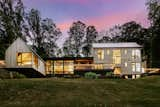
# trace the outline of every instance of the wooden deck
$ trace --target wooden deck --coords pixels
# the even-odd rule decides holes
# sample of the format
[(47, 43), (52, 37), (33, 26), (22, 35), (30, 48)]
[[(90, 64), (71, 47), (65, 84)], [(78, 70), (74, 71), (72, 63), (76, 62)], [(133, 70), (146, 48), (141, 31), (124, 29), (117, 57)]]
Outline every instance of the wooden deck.
[(149, 75), (156, 74), (160, 74), (160, 68), (146, 68), (144, 69), (145, 73), (148, 73)]

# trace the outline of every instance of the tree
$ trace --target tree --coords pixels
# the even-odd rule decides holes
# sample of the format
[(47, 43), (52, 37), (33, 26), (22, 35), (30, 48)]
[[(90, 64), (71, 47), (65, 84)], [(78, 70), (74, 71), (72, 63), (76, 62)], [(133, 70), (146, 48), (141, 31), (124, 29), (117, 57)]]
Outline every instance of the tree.
[[(113, 42), (120, 42), (121, 41), (121, 36), (123, 35), (121, 34), (121, 26), (120, 25), (116, 25), (113, 27), (109, 29), (109, 31), (106, 32), (106, 35), (105, 38), (102, 39), (106, 39), (107, 41), (106, 42), (108, 42), (108, 40)], [(107, 39), (109, 39), (107, 40)]]
[(98, 35), (98, 33), (95, 27), (93, 26), (88, 26), (86, 30), (86, 35), (83, 45), (84, 43), (84, 45), (82, 49), (83, 55), (87, 57), (91, 55), (92, 42), (93, 43), (97, 42), (96, 41), (96, 39)]
[(48, 56), (51, 57), (56, 56), (62, 53), (57, 53), (60, 52), (59, 48), (56, 43), (56, 42), (62, 34), (59, 28), (58, 29), (55, 23), (54, 23), (52, 19), (47, 18), (43, 20), (42, 19), (41, 26), (41, 34), (44, 38), (45, 39), (41, 42), (44, 44), (44, 49), (48, 52)]
[(70, 37), (72, 36), (68, 37), (65, 41), (63, 45), (63, 52), (64, 56), (68, 57), (72, 57), (75, 56), (75, 49), (73, 49), (74, 47), (73, 42), (74, 44), (74, 41), (72, 37)]
[(111, 41), (111, 38), (109, 36), (105, 36), (103, 37), (99, 40), (97, 41), (100, 43), (106, 43)]
[(45, 57), (49, 57), (56, 56), (55, 54), (57, 50), (58, 47), (56, 43), (57, 39), (61, 36), (61, 32), (59, 28), (57, 28), (53, 21), (51, 20), (53, 19), (45, 18), (47, 19), (42, 19), (40, 15), (40, 12), (38, 10), (32, 9), (31, 10), (28, 15), (27, 18), (29, 26), (29, 30), (30, 30), (32, 34), (28, 36), (30, 40), (33, 44), (32, 44), (34, 49), (35, 49), (38, 54), (43, 58)]
[(136, 42), (141, 45), (143, 46), (142, 52), (143, 60), (147, 61), (147, 64), (149, 67), (150, 63), (150, 58), (151, 54), (149, 53), (151, 53), (150, 48), (151, 48), (150, 46), (150, 42), (151, 36), (149, 32), (149, 29), (144, 28), (139, 24), (134, 21), (130, 21), (132, 22), (128, 22), (122, 25), (121, 28), (121, 36), (119, 37), (119, 41), (124, 42)]
[(126, 42), (138, 42), (136, 43), (141, 44), (142, 43), (143, 35), (141, 35), (141, 32), (143, 28), (142, 29), (141, 25), (136, 23), (135, 21), (130, 21), (132, 22), (128, 22), (122, 25), (121, 28), (121, 41)]
[(71, 27), (70, 26), (69, 33), (68, 31), (70, 37), (69, 37), (72, 41), (71, 46), (72, 44), (73, 49), (72, 47), (73, 52), (76, 51), (74, 52), (76, 53), (72, 53), (72, 55), (77, 57), (80, 56), (81, 53), (83, 40), (85, 35), (85, 31), (86, 25), (80, 21), (76, 21), (78, 22), (74, 22)]
[(22, 37), (24, 40), (25, 38), (23, 35), (24, 18), (24, 8), (23, 4), (21, 0), (0, 0), (0, 42), (1, 44), (0, 51), (1, 49), (0, 58), (4, 59), (2, 58), (4, 58), (5, 49), (18, 37)]
[(159, 43), (160, 39), (160, 1), (158, 0), (148, 0), (148, 2), (146, 3), (148, 11), (149, 11), (148, 16), (149, 21), (150, 19), (151, 25), (150, 30), (150, 34), (152, 35), (151, 50), (152, 53), (151, 54), (152, 67), (158, 67), (159, 69), (160, 65), (160, 47)]

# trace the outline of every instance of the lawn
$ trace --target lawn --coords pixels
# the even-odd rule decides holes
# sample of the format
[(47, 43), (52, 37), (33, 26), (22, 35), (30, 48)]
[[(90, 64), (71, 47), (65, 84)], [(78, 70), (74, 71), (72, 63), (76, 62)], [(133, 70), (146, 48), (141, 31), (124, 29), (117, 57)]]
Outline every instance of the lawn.
[(55, 78), (33, 79), (16, 79), (0, 80), (0, 107), (160, 107), (160, 76), (149, 76), (151, 77), (146, 77), (134, 80), (114, 79), (97, 79), (93, 80), (89, 79), (75, 79)]

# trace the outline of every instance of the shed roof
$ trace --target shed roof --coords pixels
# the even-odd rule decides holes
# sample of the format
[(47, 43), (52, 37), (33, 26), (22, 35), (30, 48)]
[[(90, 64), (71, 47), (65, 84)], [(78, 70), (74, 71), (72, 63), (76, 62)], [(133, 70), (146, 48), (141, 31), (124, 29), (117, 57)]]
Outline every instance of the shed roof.
[(93, 48), (141, 48), (142, 46), (137, 44), (136, 42), (122, 42), (124, 43), (120, 42), (122, 43), (94, 43), (92, 44)]

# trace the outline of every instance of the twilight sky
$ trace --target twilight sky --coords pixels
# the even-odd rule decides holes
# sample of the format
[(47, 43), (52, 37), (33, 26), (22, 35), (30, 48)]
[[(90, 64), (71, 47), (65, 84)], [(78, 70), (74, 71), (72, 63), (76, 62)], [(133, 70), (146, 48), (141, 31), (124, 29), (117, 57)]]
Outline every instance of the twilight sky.
[(65, 36), (67, 34), (66, 31), (68, 31), (69, 27), (71, 26), (72, 22), (79, 20), (83, 22), (88, 25), (94, 25), (98, 30), (99, 31), (110, 28), (115, 25), (120, 24), (133, 20), (141, 24), (145, 27), (147, 27), (148, 23), (147, 16), (147, 12), (145, 4), (146, 0), (23, 0), (26, 7), (28, 9), (34, 8), (40, 10), (42, 18), (52, 18), (53, 20), (61, 30)]

